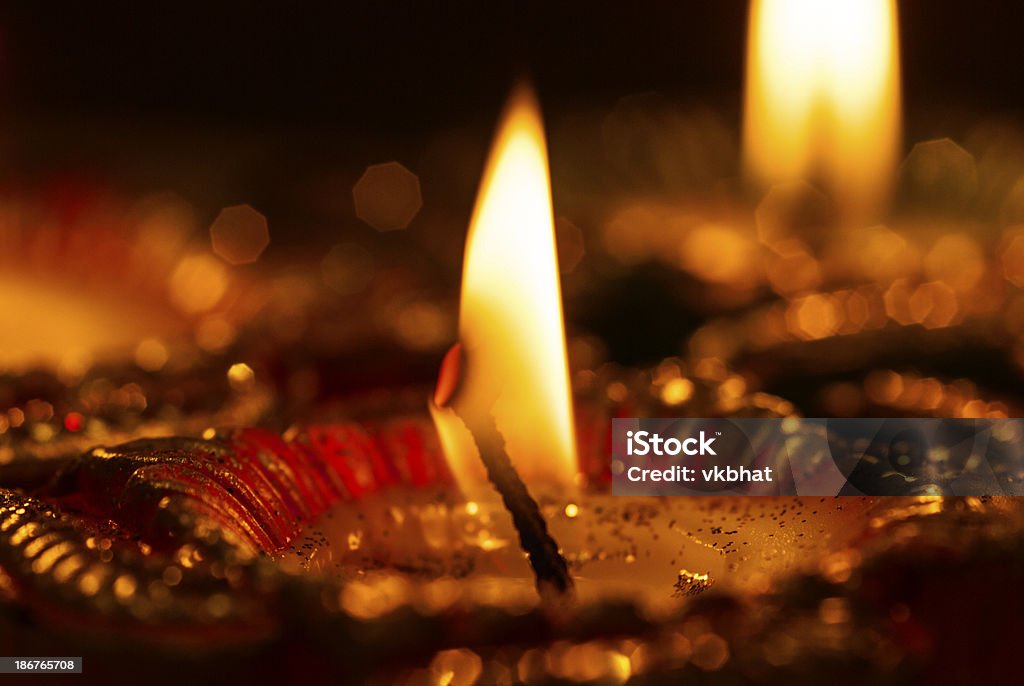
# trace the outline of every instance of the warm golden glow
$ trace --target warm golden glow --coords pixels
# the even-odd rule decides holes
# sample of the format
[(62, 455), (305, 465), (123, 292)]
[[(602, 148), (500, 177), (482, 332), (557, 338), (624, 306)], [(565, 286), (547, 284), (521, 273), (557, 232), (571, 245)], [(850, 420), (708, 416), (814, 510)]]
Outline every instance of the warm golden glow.
[(744, 154), (748, 173), (761, 184), (797, 179), (820, 179), (829, 187), (847, 218), (868, 218), (883, 206), (890, 192), (898, 155), (901, 128), (896, 0), (753, 0), (750, 16), (744, 130)]
[[(472, 417), (491, 409), (512, 461), (526, 481), (570, 486), (577, 469), (546, 145), (538, 106), (531, 91), (523, 86), (514, 93), (504, 115), (488, 161), (471, 222), (464, 261), (459, 327), (462, 362), (450, 355), (442, 371), (443, 402), (453, 392), (452, 376), (459, 379), (452, 403), (463, 420), (472, 425)], [(462, 421), (450, 410), (442, 410), (431, 408), (450, 464), (463, 485), (480, 471), (478, 455)]]
[(123, 302), (101, 293), (90, 292), (59, 281), (52, 282), (29, 273), (19, 274), (12, 271), (0, 274), (0, 319), (10, 325), (0, 327), (0, 372), (18, 371), (38, 365), (65, 371), (85, 367), (93, 362), (120, 358), (130, 353), (148, 333), (170, 333), (169, 326), (143, 307)]

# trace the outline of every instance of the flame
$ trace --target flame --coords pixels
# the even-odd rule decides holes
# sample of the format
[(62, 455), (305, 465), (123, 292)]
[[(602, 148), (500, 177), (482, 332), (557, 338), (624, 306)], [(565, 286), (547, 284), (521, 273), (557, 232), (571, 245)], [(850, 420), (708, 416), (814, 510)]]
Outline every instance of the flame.
[(514, 92), (503, 115), (484, 174), (470, 226), (464, 262), (459, 323), (460, 344), (450, 352), (442, 366), (437, 395), (431, 409), (448, 461), (464, 490), (471, 493), (482, 469), (470, 431), (491, 413), (511, 459), (524, 478), (569, 487), (576, 473), (576, 455), (546, 146), (539, 108), (532, 91), (523, 85)]
[(753, 0), (750, 13), (744, 131), (745, 162), (749, 174), (762, 184), (819, 176), (831, 189), (845, 215), (865, 218), (879, 211), (888, 199), (898, 158), (901, 122), (896, 0)]

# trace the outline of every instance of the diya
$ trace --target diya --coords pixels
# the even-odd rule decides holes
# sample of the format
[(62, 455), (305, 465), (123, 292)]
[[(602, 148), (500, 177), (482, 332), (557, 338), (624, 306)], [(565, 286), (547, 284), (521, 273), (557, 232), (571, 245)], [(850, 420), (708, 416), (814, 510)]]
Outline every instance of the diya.
[[(137, 266), (136, 282), (159, 331), (139, 320), (102, 337), (94, 320), (33, 321), (40, 300), (30, 267), (11, 268), (17, 313), (47, 346), (13, 349), (0, 392), (0, 655), (81, 655), (83, 676), (97, 682), (327, 679), (338, 682), (464, 685), (534, 683), (873, 683), (1000, 679), (1016, 669), (1015, 614), (1024, 607), (1024, 505), (1007, 495), (952, 496), (942, 480), (910, 476), (902, 457), (944, 475), (950, 451), (859, 447), (868, 471), (885, 483), (885, 495), (795, 497), (780, 487), (763, 496), (650, 496), (612, 492), (624, 465), (616, 458), (612, 422), (626, 418), (787, 419), (784, 447), (814, 470), (829, 456), (807, 415), (1012, 418), (1020, 401), (1012, 385), (972, 375), (971, 356), (997, 355), (1019, 366), (1021, 258), (1015, 218), (1024, 157), (984, 170), (952, 142), (919, 143), (899, 169), (900, 111), (895, 3), (762, 0), (752, 6), (744, 148), (746, 180), (698, 205), (667, 196), (588, 198), (589, 213), (599, 214), (608, 273), (672, 266), (682, 299), (701, 314), (678, 354), (644, 370), (599, 361), (600, 336), (566, 336), (549, 163), (539, 107), (528, 86), (515, 89), (497, 130), (466, 239), (458, 322), (426, 355), (398, 354), (397, 377), (352, 383), (373, 357), (356, 354), (342, 367), (311, 343), (328, 329), (323, 286), (357, 300), (372, 299), (364, 251), (336, 246), (309, 275), (239, 272), (225, 267), (258, 259), (268, 240), (266, 221), (251, 207), (228, 208), (214, 223), (213, 254), (176, 232), (181, 206), (162, 199), (154, 212), (126, 214), (138, 236), (86, 230), (114, 258)], [(80, 226), (23, 239), (19, 224), (0, 236), (21, 247), (71, 244)], [(401, 368), (441, 364), (435, 386), (407, 382)], [(1016, 493), (1023, 475), (1011, 459), (998, 475), (1001, 493)], [(957, 466), (970, 478), (985, 466), (971, 451)], [(1008, 422), (998, 446), (1014, 446), (1024, 434)], [(622, 320), (608, 337), (642, 335)], [(623, 122), (605, 121), (611, 149)], [(952, 192), (965, 201), (955, 213), (942, 203)], [(109, 307), (132, 323), (123, 301)], [(343, 400), (328, 390), (349, 383)], [(434, 322), (426, 307), (413, 320)]]

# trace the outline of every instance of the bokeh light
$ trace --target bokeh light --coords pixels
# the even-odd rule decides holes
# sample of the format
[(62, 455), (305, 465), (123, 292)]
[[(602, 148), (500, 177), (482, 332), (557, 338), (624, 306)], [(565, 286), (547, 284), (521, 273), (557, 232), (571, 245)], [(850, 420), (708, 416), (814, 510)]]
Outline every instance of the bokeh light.
[(354, 295), (364, 290), (373, 276), (375, 268), (375, 262), (372, 255), (362, 246), (352, 243), (340, 243), (331, 248), (321, 262), (321, 272), (324, 283), (340, 295)]
[(231, 265), (249, 264), (257, 261), (270, 242), (270, 237), (266, 218), (248, 204), (224, 208), (219, 214), (210, 229), (212, 248), (215, 253)]
[(356, 216), (378, 231), (392, 231), (406, 229), (422, 208), (422, 200), (419, 179), (414, 173), (399, 163), (395, 161), (368, 166), (353, 188), (353, 194)]
[(173, 271), (170, 280), (170, 298), (173, 304), (186, 313), (194, 314), (208, 311), (217, 305), (226, 292), (229, 284), (229, 277), (223, 263), (208, 254), (193, 254), (183, 259)]

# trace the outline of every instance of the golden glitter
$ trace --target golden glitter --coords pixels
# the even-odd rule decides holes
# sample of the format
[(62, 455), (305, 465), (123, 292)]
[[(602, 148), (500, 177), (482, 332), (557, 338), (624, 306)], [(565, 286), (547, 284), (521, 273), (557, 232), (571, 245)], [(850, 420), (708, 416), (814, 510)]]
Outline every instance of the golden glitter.
[(436, 654), (430, 665), (430, 671), (433, 678), (431, 683), (441, 686), (471, 686), (476, 683), (482, 673), (482, 659), (474, 652), (467, 649), (455, 649), (442, 651)]
[(368, 166), (353, 188), (353, 197), (357, 216), (378, 231), (393, 231), (407, 228), (422, 207), (422, 200), (418, 176), (398, 162), (392, 161), (385, 163)]
[(731, 376), (720, 385), (719, 393), (723, 398), (734, 399), (739, 399), (746, 393), (747, 387), (745, 380), (739, 376)]
[(54, 545), (39, 555), (32, 563), (32, 569), (34, 573), (41, 574), (48, 572), (61, 557), (74, 548), (72, 543), (65, 541)]
[(929, 277), (944, 284), (956, 292), (964, 292), (972, 289), (985, 274), (986, 266), (982, 250), (975, 238), (967, 233), (952, 233), (939, 238), (924, 259), (924, 268)]
[(661, 398), (664, 403), (671, 406), (681, 405), (691, 398), (694, 390), (694, 384), (689, 379), (681, 378), (675, 378), (666, 382), (661, 391)]
[(344, 610), (353, 616), (363, 619), (370, 619), (386, 613), (399, 606), (407, 600), (409, 593), (408, 582), (400, 577), (388, 575), (364, 582), (360, 581), (348, 583), (342, 590), (340, 596), (340, 603)]
[(699, 573), (691, 572), (685, 569), (680, 569), (674, 587), (674, 596), (678, 597), (699, 595), (714, 585), (714, 581), (708, 573)]
[(787, 325), (791, 333), (800, 338), (807, 340), (820, 339), (834, 334), (841, 324), (842, 313), (834, 298), (828, 294), (820, 293), (806, 296), (793, 301), (786, 315)]
[(621, 382), (616, 381), (608, 385), (606, 392), (609, 399), (615, 402), (621, 402), (625, 400), (628, 395), (628, 388)]
[(53, 418), (54, 414), (53, 404), (39, 399), (32, 399), (26, 405), (26, 419), (31, 422), (48, 422)]
[(896, 372), (889, 370), (871, 372), (865, 382), (865, 389), (869, 397), (875, 402), (881, 404), (892, 404), (900, 397), (904, 389), (903, 378)]
[[(396, 524), (401, 525), (405, 520), (405, 513), (400, 507), (391, 506), (388, 510), (389, 515)], [(468, 503), (467, 506), (467, 512), (473, 515), (473, 512), (469, 512), (470, 508)]]
[(217, 352), (222, 350), (232, 343), (236, 335), (235, 328), (223, 318), (213, 316), (203, 319), (199, 324), (195, 333), (196, 343), (205, 350), (212, 352)]
[(465, 507), (466, 511), (469, 515), (474, 516), (478, 514), (480, 509), (479, 504), (473, 501), (471, 501), (466, 503)]
[(545, 657), (544, 651), (539, 649), (529, 649), (523, 653), (516, 665), (516, 672), (520, 681), (527, 683), (535, 682), (539, 682), (543, 676), (546, 676)]
[(483, 663), (478, 654), (465, 648), (460, 648), (455, 650), (443, 650), (435, 655), (430, 662), (430, 672), (433, 678), (432, 683), (442, 686), (470, 686), (478, 680), (483, 667)]
[(8, 422), (10, 427), (15, 428), (21, 427), (25, 420), (25, 414), (20, 408), (11, 408), (8, 412)]
[(35, 536), (38, 530), (38, 525), (33, 522), (28, 522), (21, 526), (12, 533), (8, 540), (11, 546), (19, 546), (28, 539)]
[(883, 300), (886, 313), (891, 319), (902, 325), (907, 325), (915, 323), (914, 319), (909, 310), (909, 301), (912, 294), (912, 287), (908, 279), (903, 278), (893, 281), (883, 295)]
[(730, 655), (728, 643), (721, 637), (713, 633), (705, 633), (695, 638), (692, 643), (693, 651), (691, 658), (692, 663), (704, 671), (715, 671), (724, 666), (729, 659)]
[(84, 565), (84, 561), (81, 555), (71, 555), (57, 563), (53, 569), (52, 575), (54, 580), (59, 583), (65, 583), (75, 575)]
[(170, 297), (173, 304), (186, 313), (195, 314), (210, 310), (219, 302), (226, 292), (229, 284), (229, 276), (223, 263), (210, 255), (198, 254), (184, 258), (171, 275), (170, 284)]
[(223, 208), (210, 229), (211, 245), (214, 252), (231, 265), (249, 264), (257, 261), (270, 242), (267, 220), (263, 215), (248, 204)]
[(45, 443), (53, 439), (56, 433), (54, 427), (49, 424), (33, 424), (31, 432), (33, 440), (39, 443)]
[(59, 535), (53, 532), (39, 536), (27, 544), (24, 549), (24, 555), (29, 558), (33, 558), (42, 552), (48, 546), (59, 540)]
[(234, 363), (229, 369), (227, 373), (228, 380), (234, 390), (244, 390), (250, 387), (255, 380), (255, 374), (251, 367), (244, 363)]
[(196, 556), (197, 551), (195, 547), (190, 544), (187, 544), (180, 547), (176, 553), (175, 557), (179, 565), (186, 568), (192, 568), (194, 564), (193, 560)]
[(432, 614), (442, 611), (450, 607), (460, 598), (462, 591), (459, 582), (449, 577), (444, 577), (425, 584), (420, 590), (420, 594), (417, 598), (417, 602), (428, 612)]
[(93, 565), (87, 572), (83, 574), (78, 583), (79, 588), (84, 595), (91, 596), (96, 594), (99, 590), (107, 574), (106, 570), (101, 565)]
[(137, 588), (137, 583), (134, 577), (128, 574), (123, 574), (115, 580), (112, 587), (115, 595), (120, 601), (126, 601), (134, 595)]
[(231, 599), (226, 595), (221, 593), (217, 593), (210, 596), (207, 600), (206, 605), (206, 609), (209, 614), (216, 618), (223, 618), (230, 612), (231, 606)]
[(148, 585), (146, 589), (151, 600), (158, 605), (168, 605), (171, 599), (171, 594), (166, 584), (159, 580), (152, 580)]
[(565, 516), (571, 519), (578, 516), (580, 511), (578, 506), (574, 503), (570, 503), (565, 506), (564, 510)]
[(964, 418), (978, 418), (983, 417), (986, 413), (986, 404), (981, 400), (975, 399), (965, 403), (961, 411), (960, 416)]
[(138, 366), (144, 370), (152, 372), (158, 371), (164, 367), (168, 360), (169, 355), (167, 349), (162, 342), (154, 338), (142, 340), (135, 349), (135, 361)]
[(17, 512), (13, 512), (5, 517), (1, 523), (0, 521), (0, 532), (5, 532), (17, 523), (21, 518), (21, 514)]
[(916, 289), (910, 297), (907, 303), (910, 316), (912, 320), (923, 325), (927, 328), (936, 328), (948, 326), (953, 322), (958, 313), (957, 297), (954, 290), (942, 282), (935, 281), (923, 284)]
[(479, 546), (485, 551), (493, 551), (504, 547), (509, 544), (507, 540), (495, 537), (487, 530), (485, 529), (478, 532), (477, 538), (479, 542)]
[(819, 615), (822, 621), (827, 624), (842, 624), (850, 621), (851, 615), (847, 602), (844, 598), (834, 597), (823, 599), (819, 606)]
[(631, 657), (617, 651), (610, 651), (608, 654), (609, 667), (608, 676), (611, 681), (618, 684), (624, 683), (630, 678), (632, 671), (632, 664)]
[(162, 574), (162, 579), (165, 584), (172, 587), (177, 585), (181, 580), (183, 575), (181, 570), (179, 567), (171, 565), (165, 568)]
[(673, 359), (667, 359), (660, 362), (653, 372), (653, 383), (659, 386), (664, 385), (675, 379), (680, 378), (682, 373), (679, 362)]
[(753, 282), (756, 273), (755, 268), (756, 253), (753, 242), (738, 230), (728, 226), (707, 224), (693, 229), (683, 239), (679, 251), (680, 266), (703, 280), (720, 283), (727, 283), (733, 286), (743, 286)]
[(861, 558), (860, 553), (855, 550), (852, 549), (835, 552), (825, 557), (820, 564), (820, 570), (822, 574), (829, 582), (837, 584), (844, 583), (849, 580), (854, 569), (860, 564)]

